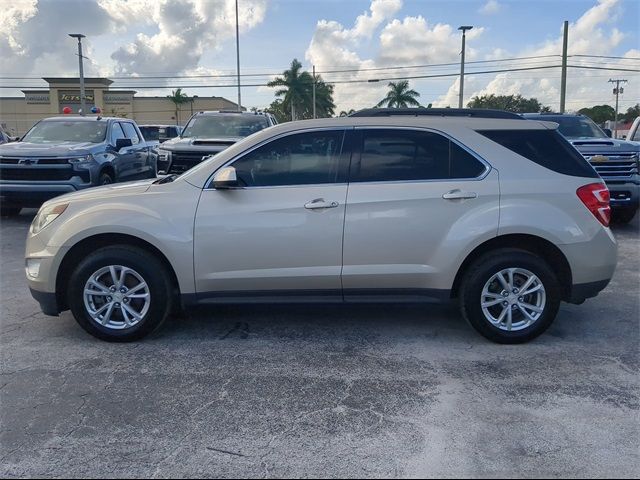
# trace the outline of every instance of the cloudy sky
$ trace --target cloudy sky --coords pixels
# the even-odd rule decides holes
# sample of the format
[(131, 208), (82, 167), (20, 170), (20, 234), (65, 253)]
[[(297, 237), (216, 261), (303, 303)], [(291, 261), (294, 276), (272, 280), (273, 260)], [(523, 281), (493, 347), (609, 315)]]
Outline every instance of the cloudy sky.
[[(621, 99), (622, 110), (640, 100), (640, 1), (632, 0), (239, 0), (242, 74), (244, 106), (266, 107), (273, 99), (273, 90), (261, 85), (288, 66), (294, 57), (310, 69), (313, 64), (326, 80), (335, 82), (337, 111), (372, 106), (385, 94), (387, 79), (412, 77), (411, 86), (420, 92), (422, 104), (457, 106), (460, 41), (458, 25), (475, 25), (467, 37), (467, 70), (465, 98), (487, 93), (533, 95), (556, 110), (559, 104), (560, 69), (554, 68), (483, 74), (473, 72), (551, 66), (560, 64), (562, 21), (570, 20), (569, 64), (586, 68), (572, 68), (569, 72), (567, 108), (574, 109), (614, 101), (608, 78), (626, 78), (629, 82)], [(87, 75), (109, 76), (117, 80), (111, 88), (133, 88), (141, 95), (164, 95), (179, 85), (190, 95), (217, 95), (236, 100), (236, 89), (223, 86), (235, 83), (235, 0), (4, 0), (0, 15), (0, 87), (1, 96), (20, 96), (20, 89), (46, 86), (39, 78), (46, 76), (71, 76), (77, 74), (76, 42), (65, 35), (70, 32), (86, 33)], [(616, 72), (591, 67), (622, 69)]]

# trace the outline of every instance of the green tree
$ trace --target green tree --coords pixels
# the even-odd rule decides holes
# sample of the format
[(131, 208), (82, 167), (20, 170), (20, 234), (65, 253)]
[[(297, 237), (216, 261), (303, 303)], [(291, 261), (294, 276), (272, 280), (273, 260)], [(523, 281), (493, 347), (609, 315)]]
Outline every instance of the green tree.
[(389, 90), (387, 94), (376, 106), (377, 107), (386, 106), (392, 108), (406, 108), (410, 106), (420, 107), (420, 103), (416, 99), (421, 95), (416, 91), (409, 88), (409, 82), (406, 80), (398, 82), (391, 82), (388, 84)]
[(550, 108), (542, 105), (536, 98), (523, 98), (520, 94), (514, 95), (497, 95), (492, 94), (479, 97), (473, 97), (467, 105), (468, 108), (481, 109), (496, 109), (519, 113), (526, 113), (549, 112)]
[(596, 123), (601, 124), (608, 120), (614, 120), (615, 116), (615, 109), (609, 105), (597, 105), (592, 107), (580, 109), (578, 112), (592, 119)]
[(636, 104), (635, 106), (629, 107), (625, 113), (621, 115), (620, 116), (621, 119), (626, 122), (633, 122), (636, 118), (640, 116), (640, 104)]
[(170, 101), (174, 103), (175, 107), (175, 111), (176, 125), (178, 125), (180, 120), (179, 117), (179, 109), (180, 105), (187, 103), (191, 101), (190, 97), (183, 93), (181, 87), (176, 90), (172, 90), (172, 94), (166, 96)]
[[(294, 58), (289, 69), (284, 71), (281, 76), (268, 83), (271, 88), (281, 87), (274, 93), (277, 98), (282, 101), (282, 105), (275, 105), (278, 109), (282, 108), (290, 111), (290, 120), (313, 118), (313, 90), (314, 78), (310, 73), (302, 70), (302, 64)], [(333, 102), (333, 86), (325, 83), (319, 74), (315, 76), (316, 95), (316, 116), (321, 117), (328, 117), (334, 114), (335, 106)]]
[(273, 114), (278, 122), (282, 123), (286, 122), (290, 120), (290, 113), (284, 104), (283, 100), (279, 99), (276, 99), (263, 111)]

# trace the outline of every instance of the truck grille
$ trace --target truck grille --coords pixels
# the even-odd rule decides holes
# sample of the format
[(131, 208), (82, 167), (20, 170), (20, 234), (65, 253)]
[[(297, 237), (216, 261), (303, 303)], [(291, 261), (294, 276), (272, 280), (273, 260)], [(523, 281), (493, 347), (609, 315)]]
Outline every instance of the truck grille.
[(175, 153), (175, 151), (172, 155), (171, 165), (170, 169), (168, 173), (177, 174), (183, 173), (198, 164), (202, 161), (202, 157), (210, 155), (210, 154), (206, 152), (190, 153)]
[(584, 154), (585, 157), (595, 169), (600, 176), (604, 179), (613, 179), (630, 178), (638, 174), (638, 154), (632, 153), (621, 153), (612, 155), (602, 154)]
[(81, 176), (85, 182), (89, 182), (89, 172), (75, 172), (70, 165), (68, 168), (44, 168), (40, 167), (34, 168), (25, 167), (11, 168), (0, 168), (0, 180), (11, 181), (60, 181), (69, 180), (75, 176)]
[(27, 164), (31, 165), (35, 164), (42, 165), (69, 165), (69, 158), (45, 158), (23, 157), (0, 157), (0, 164), (6, 164), (13, 165), (22, 164)]

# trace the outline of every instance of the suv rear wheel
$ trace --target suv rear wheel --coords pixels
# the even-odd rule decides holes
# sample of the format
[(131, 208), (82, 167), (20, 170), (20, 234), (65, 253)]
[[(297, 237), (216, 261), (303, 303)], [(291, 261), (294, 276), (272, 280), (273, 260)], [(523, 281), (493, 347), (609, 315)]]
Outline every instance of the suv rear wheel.
[(527, 342), (542, 334), (551, 324), (555, 318), (560, 304), (560, 285), (555, 275), (547, 263), (539, 257), (529, 252), (516, 249), (501, 249), (482, 256), (468, 270), (461, 288), (460, 301), (463, 316), (480, 334), (497, 343), (514, 344)]
[(159, 327), (167, 317), (172, 307), (171, 284), (168, 273), (161, 262), (154, 256), (141, 249), (124, 245), (102, 248), (86, 257), (74, 270), (70, 279), (68, 293), (69, 306), (76, 320), (82, 328), (92, 335), (103, 340), (117, 342), (126, 342), (140, 339)]

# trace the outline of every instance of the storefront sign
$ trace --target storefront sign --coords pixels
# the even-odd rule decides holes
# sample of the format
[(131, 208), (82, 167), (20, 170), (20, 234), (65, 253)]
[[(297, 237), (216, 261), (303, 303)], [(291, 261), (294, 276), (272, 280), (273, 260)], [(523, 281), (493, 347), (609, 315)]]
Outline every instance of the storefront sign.
[[(59, 104), (81, 104), (80, 92), (78, 91), (64, 91), (59, 93)], [(92, 104), (94, 101), (94, 95), (93, 90), (85, 92), (85, 100), (87, 104)]]
[(132, 103), (132, 94), (104, 93), (104, 104), (128, 104)]
[(49, 93), (29, 93), (25, 94), (26, 104), (50, 104), (50, 98)]

